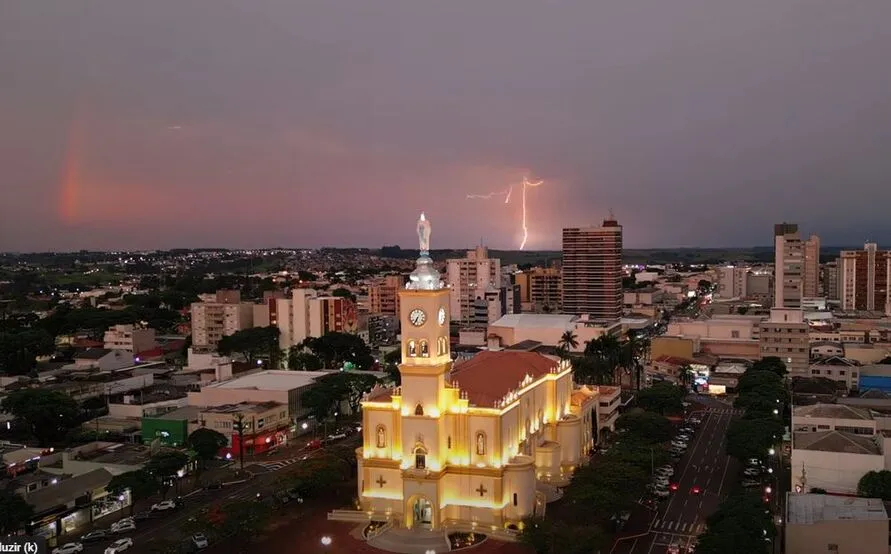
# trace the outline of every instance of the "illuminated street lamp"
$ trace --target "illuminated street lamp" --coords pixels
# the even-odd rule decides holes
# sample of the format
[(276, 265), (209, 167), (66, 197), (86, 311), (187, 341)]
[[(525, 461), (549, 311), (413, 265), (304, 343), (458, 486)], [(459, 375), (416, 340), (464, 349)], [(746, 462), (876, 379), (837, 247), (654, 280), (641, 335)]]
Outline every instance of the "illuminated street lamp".
[(774, 448), (770, 448), (768, 451), (768, 453), (771, 457), (772, 456), (776, 454), (776, 452)]
[(323, 546), (330, 546), (332, 543), (332, 539), (331, 537), (326, 535), (326, 536), (321, 537), (321, 541), (320, 541)]

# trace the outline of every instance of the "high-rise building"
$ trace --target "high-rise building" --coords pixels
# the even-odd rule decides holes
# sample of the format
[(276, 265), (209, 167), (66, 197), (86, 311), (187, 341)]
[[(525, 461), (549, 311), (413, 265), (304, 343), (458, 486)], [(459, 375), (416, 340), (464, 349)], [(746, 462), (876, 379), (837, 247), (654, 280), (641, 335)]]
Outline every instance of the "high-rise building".
[(717, 292), (719, 297), (726, 298), (745, 298), (748, 294), (748, 279), (751, 268), (744, 266), (735, 266), (729, 265), (718, 269), (718, 287)]
[(214, 348), (223, 336), (228, 336), (253, 326), (253, 303), (241, 302), (240, 292), (236, 290), (221, 290), (216, 292), (214, 302), (196, 302), (191, 304), (192, 345), (196, 347)]
[(355, 303), (348, 298), (331, 296), (320, 297), (314, 289), (292, 289), (291, 298), (279, 299), (277, 305), (280, 348), (284, 350), (296, 345), (309, 337), (319, 337), (330, 332), (356, 333), (358, 329), (358, 317)]
[(812, 234), (803, 244), (802, 288), (802, 298), (814, 298), (819, 296), (820, 290), (820, 250), (821, 244), (819, 236)]
[(404, 278), (400, 275), (388, 275), (374, 281), (369, 287), (369, 313), (376, 314), (398, 315), (399, 311), (399, 301), (398, 292), (404, 284)]
[(616, 320), (621, 318), (623, 301), (622, 290), (622, 228), (614, 218), (607, 218), (600, 227), (563, 228), (562, 311), (571, 314), (587, 314), (594, 319)]
[(800, 308), (802, 295), (802, 271), (804, 263), (803, 244), (800, 237), (797, 224), (782, 223), (775, 225), (775, 233), (774, 302), (773, 306), (777, 308)]
[(760, 352), (762, 358), (769, 357), (778, 357), (785, 363), (791, 376), (809, 376), (808, 372), (810, 356), (809, 329), (808, 324), (804, 319), (804, 312), (799, 308), (772, 308), (769, 319), (760, 323), (759, 330)]
[(839, 287), (839, 266), (840, 264), (838, 260), (834, 260), (823, 264), (822, 273), (822, 293), (828, 300), (840, 300)]
[(881, 311), (891, 315), (891, 265), (891, 251), (880, 251), (875, 243), (866, 243), (863, 250), (855, 251), (844, 251), (840, 253), (838, 272), (840, 300), (842, 310), (850, 310)]
[(519, 286), (520, 302), (524, 312), (543, 313), (556, 313), (561, 311), (562, 303), (562, 279), (561, 270), (557, 268), (546, 268), (536, 267), (517, 274), (516, 278)]
[(484, 297), (486, 292), (493, 288), (499, 288), (501, 283), (500, 259), (488, 258), (488, 248), (481, 246), (468, 252), (465, 258), (447, 260), (447, 280), (450, 291), (450, 308), (454, 318), (465, 324), (470, 323), (473, 319), (475, 311), (475, 300)]

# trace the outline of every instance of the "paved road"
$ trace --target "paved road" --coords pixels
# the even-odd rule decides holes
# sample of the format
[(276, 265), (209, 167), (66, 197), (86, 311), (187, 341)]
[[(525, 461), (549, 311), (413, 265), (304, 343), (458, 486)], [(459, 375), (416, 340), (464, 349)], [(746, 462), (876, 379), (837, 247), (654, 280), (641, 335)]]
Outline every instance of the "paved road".
[[(719, 402), (710, 406), (703, 414), (703, 421), (686, 454), (681, 460), (673, 479), (678, 485), (678, 491), (660, 504), (650, 523), (648, 530), (638, 535), (617, 540), (610, 554), (653, 554), (664, 553), (672, 542), (677, 542), (683, 547), (688, 548), (693, 539), (704, 531), (706, 518), (716, 510), (738, 476), (739, 464), (725, 453), (724, 440), (729, 423), (743, 413)], [(701, 487), (701, 494), (692, 494), (691, 489), (695, 486)]]

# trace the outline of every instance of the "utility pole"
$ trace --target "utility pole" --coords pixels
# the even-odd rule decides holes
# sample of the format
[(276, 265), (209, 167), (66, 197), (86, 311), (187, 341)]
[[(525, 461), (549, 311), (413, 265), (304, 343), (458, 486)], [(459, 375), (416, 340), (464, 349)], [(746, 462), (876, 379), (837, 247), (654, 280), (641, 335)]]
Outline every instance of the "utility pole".
[(240, 412), (235, 414), (234, 419), (235, 429), (238, 435), (239, 441), (239, 450), (240, 470), (244, 472), (244, 415)]

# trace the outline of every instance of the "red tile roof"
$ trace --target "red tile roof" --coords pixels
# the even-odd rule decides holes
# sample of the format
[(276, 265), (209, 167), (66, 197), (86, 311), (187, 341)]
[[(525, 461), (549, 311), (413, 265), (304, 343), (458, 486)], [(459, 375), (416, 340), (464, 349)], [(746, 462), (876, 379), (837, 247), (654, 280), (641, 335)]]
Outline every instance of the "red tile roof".
[(654, 362), (662, 363), (666, 363), (672, 365), (681, 366), (691, 364), (696, 361), (688, 359), (679, 357), (664, 355), (658, 357)]
[(492, 407), (509, 392), (518, 388), (520, 383), (528, 375), (536, 380), (548, 374), (558, 365), (557, 361), (535, 352), (511, 351), (484, 351), (455, 367), (451, 373), (451, 381), (458, 384), (461, 390), (466, 393), (471, 405), (482, 407)]
[(165, 352), (162, 348), (158, 347), (153, 349), (137, 353), (135, 357), (140, 359), (142, 361), (159, 358), (164, 358)]

